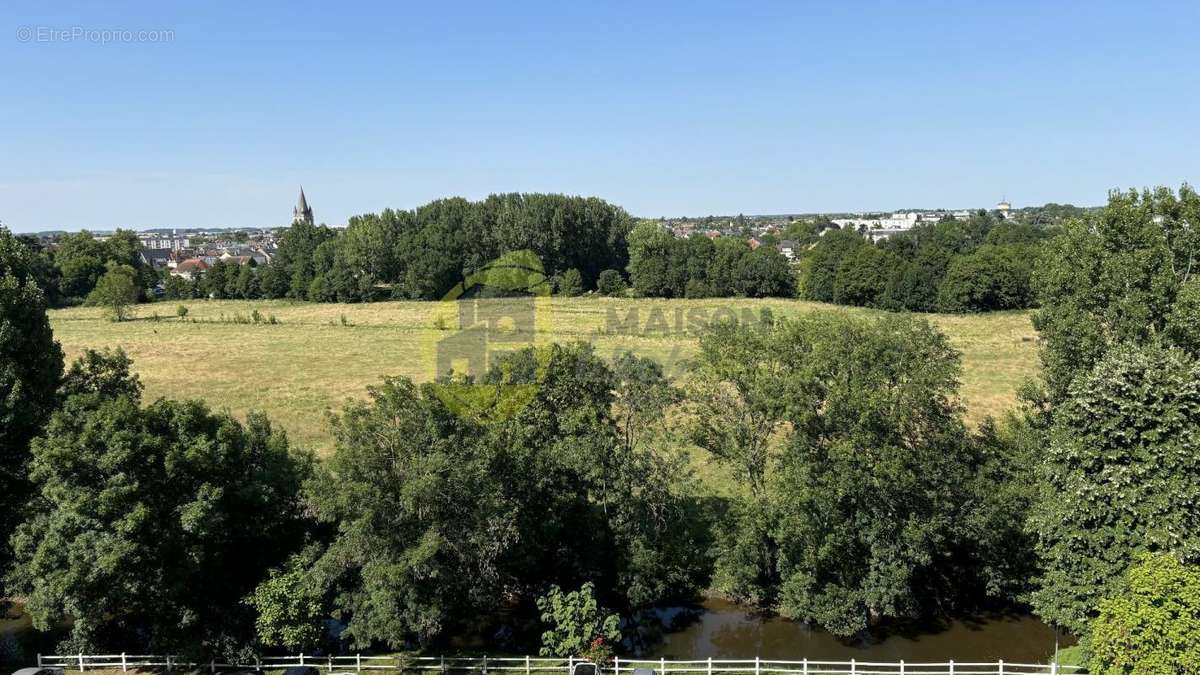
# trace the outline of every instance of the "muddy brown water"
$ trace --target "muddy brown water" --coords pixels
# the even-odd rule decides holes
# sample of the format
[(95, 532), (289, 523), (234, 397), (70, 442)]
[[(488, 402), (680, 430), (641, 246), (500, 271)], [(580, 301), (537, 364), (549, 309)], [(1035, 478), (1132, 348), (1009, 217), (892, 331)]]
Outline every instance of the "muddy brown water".
[[(823, 630), (778, 617), (749, 614), (745, 608), (717, 599), (707, 599), (696, 611), (676, 610), (675, 615), (666, 617), (680, 627), (664, 634), (659, 642), (647, 646), (644, 656), (672, 658), (740, 658), (840, 660), (915, 661), (925, 662), (974, 661), (1048, 662), (1054, 654), (1056, 635), (1054, 629), (1032, 616), (1025, 614), (993, 614), (949, 621), (936, 625), (892, 627), (863, 639), (845, 641)], [(1060, 646), (1074, 643), (1069, 637), (1059, 634)]]
[[(774, 616), (757, 615), (736, 604), (712, 598), (695, 607), (660, 610), (658, 618), (672, 627), (655, 638), (650, 638), (639, 652), (640, 658), (697, 659), (709, 657), (731, 659), (760, 657), (766, 659), (858, 660), (927, 662), (972, 661), (1048, 662), (1054, 654), (1056, 635), (1052, 628), (1028, 614), (993, 614), (949, 621), (936, 625), (890, 627), (862, 639), (842, 640), (823, 630)], [(19, 606), (9, 605), (0, 617), (0, 633), (16, 636), (29, 655), (36, 653), (34, 643), (39, 636)], [(1059, 634), (1061, 647), (1074, 643), (1069, 637)]]

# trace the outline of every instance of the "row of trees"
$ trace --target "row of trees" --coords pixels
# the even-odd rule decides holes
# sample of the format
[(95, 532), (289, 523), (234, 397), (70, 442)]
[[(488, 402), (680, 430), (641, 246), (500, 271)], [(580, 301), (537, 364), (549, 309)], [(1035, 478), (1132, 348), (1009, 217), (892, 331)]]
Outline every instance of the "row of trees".
[(1038, 264), (1042, 242), (1052, 231), (1040, 226), (998, 220), (993, 214), (981, 212), (966, 220), (944, 219), (874, 243), (856, 231), (828, 229), (800, 259), (800, 296), (823, 302), (913, 311), (970, 312), (1029, 308), (1037, 303), (1031, 276)]
[(145, 290), (153, 287), (158, 281), (158, 274), (142, 261), (140, 253), (142, 246), (134, 231), (118, 230), (103, 241), (97, 239), (88, 231), (63, 235), (57, 242), (52, 251), (44, 246), (36, 237), (28, 236), (15, 237), (25, 249), (28, 260), (28, 273), (40, 289), (45, 300), (52, 307), (77, 304), (87, 301), (105, 273), (115, 268), (122, 268), (122, 272), (132, 276), (137, 300), (145, 297)]
[(555, 277), (575, 269), (585, 290), (595, 289), (603, 271), (624, 269), (627, 259), (627, 237), (633, 221), (623, 210), (599, 199), (549, 194), (511, 194), (492, 195), (478, 203), (459, 198), (438, 200), (411, 211), (393, 210), (353, 217), (343, 234), (323, 226), (295, 224), (281, 237), (278, 255), (259, 284), (264, 297), (287, 297), (320, 301), (362, 301), (385, 295), (396, 298), (437, 299), (472, 272), (512, 250), (532, 250), (538, 255), (548, 276)]
[(628, 273), (632, 287), (641, 295), (649, 297), (682, 298), (730, 297), (793, 297), (795, 293), (794, 276), (785, 257), (773, 247), (763, 246), (753, 249), (743, 239), (727, 238), (710, 239), (701, 235), (680, 239), (654, 222), (646, 221), (639, 224), (630, 235)]

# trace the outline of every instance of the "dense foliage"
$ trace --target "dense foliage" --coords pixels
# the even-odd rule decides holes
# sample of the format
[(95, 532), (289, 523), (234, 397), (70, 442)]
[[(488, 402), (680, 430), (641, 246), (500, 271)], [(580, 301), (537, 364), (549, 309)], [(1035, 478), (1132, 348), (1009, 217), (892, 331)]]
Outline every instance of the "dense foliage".
[(1037, 263), (1042, 239), (1049, 233), (1045, 228), (1001, 219), (982, 211), (966, 220), (947, 218), (935, 223), (921, 223), (911, 231), (887, 237), (876, 244), (855, 230), (826, 230), (799, 261), (801, 295), (809, 299), (831, 303), (916, 311), (971, 312), (1027, 308), (1036, 305), (1030, 278)]
[(747, 297), (790, 297), (794, 295), (794, 279), (786, 258), (772, 247), (762, 246), (752, 249), (743, 238), (710, 238), (700, 235), (680, 239), (656, 223), (647, 221), (639, 224), (629, 236), (629, 259), (628, 272), (633, 288), (642, 295), (651, 297), (692, 298), (740, 296)]
[[(30, 488), (27, 478), (29, 459), (29, 443), (40, 431), (56, 405), (56, 393), (63, 368), (63, 353), (58, 343), (54, 340), (46, 313), (46, 301), (37, 281), (38, 260), (35, 253), (5, 229), (0, 228), (0, 573), (10, 562), (8, 539), (23, 515)], [(5, 595), (0, 584), (0, 598)]]
[(1069, 222), (1061, 235), (1048, 242), (1035, 274), (1035, 285), (1044, 308), (1035, 315), (1035, 324), (1044, 340), (1043, 373), (1052, 402), (1062, 402), (1073, 379), (1090, 371), (1112, 345), (1124, 342), (1139, 344), (1161, 340), (1200, 356), (1200, 301), (1200, 196), (1186, 184), (1175, 194), (1163, 187), (1153, 191), (1112, 193), (1107, 207), (1093, 220)]
[(1086, 375), (1071, 385), (1069, 398), (1057, 409), (1043, 466), (1044, 491), (1033, 520), (1045, 572), (1032, 603), (1040, 616), (1082, 634), (1103, 598), (1116, 592), (1127, 569), (1142, 551), (1173, 551), (1190, 563), (1200, 562), (1200, 429), (1200, 366), (1177, 350), (1129, 345), (1113, 349)]
[[(513, 599), (528, 605), (552, 584), (574, 587), (591, 580), (625, 608), (693, 594), (702, 580), (703, 558), (695, 557), (679, 466), (647, 448), (643, 429), (625, 431), (629, 417), (614, 418), (614, 391), (639, 401), (659, 395), (661, 371), (633, 366), (614, 373), (583, 344), (516, 353), (488, 376), (498, 381), (525, 382), (536, 370), (542, 374), (534, 398), (514, 416), (490, 424), (461, 417), (446, 407), (433, 385), (418, 386), (396, 378), (370, 390), (370, 402), (349, 404), (333, 422), (337, 447), (328, 470), (314, 485), (311, 499), (319, 517), (337, 527), (336, 537), (314, 567), (314, 574), (335, 591), (337, 607), (348, 615), (347, 636), (360, 646), (377, 642), (399, 647), (412, 638), (425, 643), (472, 618), (491, 615)], [(638, 380), (622, 383), (617, 378), (627, 371)]]
[(855, 634), (880, 618), (923, 616), (990, 595), (1004, 595), (1020, 584), (1000, 577), (1024, 571), (1014, 560), (991, 560), (997, 540), (1019, 536), (1025, 503), (1002, 494), (999, 481), (1010, 476), (1011, 455), (985, 451), (985, 443), (966, 434), (956, 400), (959, 355), (925, 321), (900, 317), (872, 320), (821, 316), (764, 327), (719, 325), (701, 339), (701, 351), (693, 366), (694, 437), (700, 445), (730, 464), (748, 489), (718, 533), (717, 588), (737, 598), (776, 607), (785, 615), (819, 624), (840, 636)]
[(1090, 672), (1100, 675), (1171, 675), (1200, 672), (1200, 568), (1184, 564), (1175, 556), (1168, 554), (1144, 555), (1128, 572), (1128, 589), (1101, 602), (1098, 615), (1092, 627)]
[[(72, 619), (67, 653), (96, 650), (112, 644), (139, 644), (157, 650), (228, 652), (252, 640), (253, 617), (240, 603), (273, 565), (279, 564), (304, 533), (298, 487), (309, 471), (310, 459), (290, 452), (286, 439), (260, 415), (251, 415), (245, 426), (198, 403), (161, 400), (142, 408), (122, 354), (92, 355), (64, 381), (65, 400), (49, 422), (45, 436), (34, 441), (30, 475), (38, 495), (12, 541), (17, 563), (8, 576), (10, 590), (26, 599), (26, 609), (43, 631)], [(103, 365), (96, 373), (88, 363)]]
[(536, 599), (542, 622), (549, 627), (542, 635), (542, 646), (540, 653), (544, 656), (580, 656), (593, 663), (606, 664), (612, 657), (612, 645), (620, 642), (619, 616), (600, 607), (595, 597), (594, 585), (588, 581), (578, 590), (565, 593), (556, 585), (551, 587), (547, 593)]

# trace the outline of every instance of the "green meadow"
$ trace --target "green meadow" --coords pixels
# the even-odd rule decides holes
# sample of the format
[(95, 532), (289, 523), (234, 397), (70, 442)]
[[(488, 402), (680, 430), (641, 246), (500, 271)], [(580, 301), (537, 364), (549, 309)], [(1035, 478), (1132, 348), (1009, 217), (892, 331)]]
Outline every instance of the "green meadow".
[[(263, 410), (298, 443), (323, 453), (332, 447), (325, 415), (348, 399), (365, 397), (367, 387), (388, 375), (427, 380), (435, 370), (433, 351), (447, 324), (437, 319), (440, 303), (399, 301), (365, 304), (321, 304), (280, 301), (190, 300), (139, 305), (132, 320), (114, 324), (98, 308), (71, 308), (49, 312), (54, 332), (69, 360), (86, 348), (121, 347), (132, 357), (149, 401), (159, 397), (204, 399), (212, 406), (241, 416), (251, 410)], [(814, 312), (872, 313), (868, 310), (791, 300), (723, 299), (697, 300), (623, 299), (590, 297), (549, 299), (549, 320), (539, 320), (533, 330), (535, 342), (589, 340), (605, 358), (627, 349), (657, 359), (672, 374), (681, 374), (685, 360), (697, 350), (695, 324), (719, 316), (759, 316), (765, 308), (778, 317)], [(1014, 406), (1019, 385), (1037, 370), (1037, 337), (1028, 312), (973, 315), (928, 315), (949, 337), (963, 357), (962, 401), (973, 424)], [(186, 319), (175, 316), (180, 303), (188, 308)], [(255, 324), (250, 318), (256, 310), (263, 321)]]

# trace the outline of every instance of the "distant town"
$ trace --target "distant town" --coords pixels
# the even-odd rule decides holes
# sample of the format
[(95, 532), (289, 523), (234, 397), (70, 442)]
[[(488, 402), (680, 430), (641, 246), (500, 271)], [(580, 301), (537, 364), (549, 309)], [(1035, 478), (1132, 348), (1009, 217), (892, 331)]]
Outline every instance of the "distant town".
[[(851, 229), (876, 242), (911, 231), (917, 226), (947, 220), (964, 220), (982, 211), (989, 211), (998, 218), (1033, 224), (1048, 225), (1095, 208), (1050, 203), (1043, 206), (1014, 209), (1010, 201), (1002, 200), (993, 207), (970, 209), (904, 209), (891, 212), (868, 212), (718, 215), (647, 219), (656, 221), (678, 237), (705, 236), (709, 238), (730, 237), (745, 239), (752, 249), (766, 244), (778, 249), (789, 261), (797, 258), (799, 243), (784, 237), (789, 225), (802, 221), (815, 222), (820, 235), (832, 229)], [(193, 282), (216, 263), (268, 265), (278, 253), (278, 240), (287, 226), (252, 228), (153, 228), (136, 231), (142, 245), (141, 260), (152, 268)], [(292, 215), (292, 223), (316, 223), (302, 187)], [(33, 233), (51, 249), (65, 231), (55, 230)], [(114, 233), (110, 230), (90, 230), (97, 240), (103, 241)], [(347, 225), (330, 225), (336, 229), (344, 229)]]

